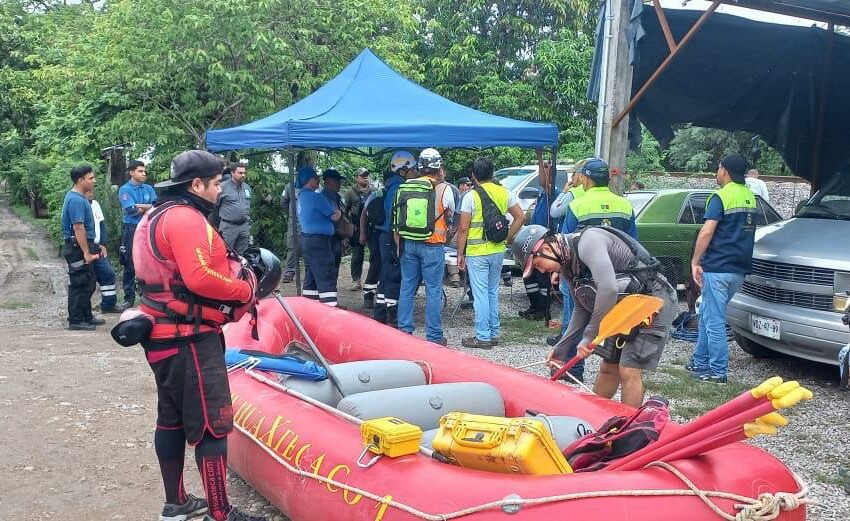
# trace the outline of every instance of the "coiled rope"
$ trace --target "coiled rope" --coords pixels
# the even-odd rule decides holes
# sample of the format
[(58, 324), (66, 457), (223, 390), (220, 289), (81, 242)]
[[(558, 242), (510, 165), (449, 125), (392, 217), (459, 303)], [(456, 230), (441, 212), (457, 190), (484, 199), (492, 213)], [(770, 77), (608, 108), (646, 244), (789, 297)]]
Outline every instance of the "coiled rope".
[[(774, 521), (782, 512), (793, 510), (809, 503), (808, 497), (808, 488), (797, 475), (793, 475), (801, 489), (798, 493), (778, 492), (774, 494), (766, 493), (762, 494), (756, 499), (733, 493), (701, 490), (686, 476), (671, 464), (659, 461), (651, 463), (646, 467), (658, 467), (669, 471), (686, 485), (688, 489), (639, 490), (591, 491), (533, 498), (524, 498), (514, 497), (497, 500), (446, 513), (429, 513), (384, 496), (296, 467), (284, 459), (239, 424), (234, 424), (237, 430), (268, 454), (271, 458), (290, 472), (304, 478), (312, 479), (367, 498), (426, 521), (445, 521), (459, 518), (487, 510), (499, 508), (519, 508), (523, 506), (540, 505), (574, 500), (619, 497), (635, 497), (688, 496), (697, 497), (719, 516), (726, 521)], [(712, 500), (713, 498), (733, 501), (738, 512), (733, 515), (722, 510)], [(254, 371), (246, 370), (249, 375), (268, 384), (273, 383), (264, 378), (260, 379), (258, 374), (250, 375)]]

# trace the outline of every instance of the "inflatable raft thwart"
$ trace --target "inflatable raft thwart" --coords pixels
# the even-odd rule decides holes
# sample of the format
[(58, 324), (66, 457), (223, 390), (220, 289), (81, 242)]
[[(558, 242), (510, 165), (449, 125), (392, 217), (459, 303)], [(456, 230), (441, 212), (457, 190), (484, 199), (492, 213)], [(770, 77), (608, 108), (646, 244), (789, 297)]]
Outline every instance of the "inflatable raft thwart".
[[(615, 415), (629, 416), (633, 411), (621, 404), (582, 393), (556, 382), (429, 343), (350, 312), (335, 309), (299, 297), (286, 299), (332, 368), (345, 397), (329, 379), (317, 381), (239, 366), (229, 374), (237, 430), (230, 436), (229, 465), (293, 521), (346, 520), (379, 520), (615, 519), (619, 521), (713, 521), (721, 519), (805, 521), (805, 504), (799, 501), (802, 486), (781, 462), (756, 447), (737, 442), (691, 458), (651, 464), (639, 469), (572, 473), (558, 465), (552, 472), (519, 468), (526, 463), (558, 461), (560, 450)], [(464, 436), (446, 440), (445, 430), (478, 421), (469, 442), (482, 442), (481, 418), (497, 423), (501, 416), (512, 425), (528, 425), (493, 437), (491, 462), (506, 461), (505, 444), (513, 438), (517, 454), (535, 446), (536, 455), (518, 454), (516, 467), (490, 469), (461, 458), (432, 457), (433, 444), (463, 443)], [(305, 342), (276, 300), (263, 300), (258, 315), (259, 342), (252, 339), (249, 318), (226, 327), (227, 346), (279, 354), (293, 341)], [(361, 430), (388, 428), (399, 437), (396, 449), (421, 437), (419, 452), (398, 457), (377, 456), (365, 450)], [(680, 425), (668, 424), (663, 435), (674, 437)], [(536, 441), (549, 439), (556, 449)]]

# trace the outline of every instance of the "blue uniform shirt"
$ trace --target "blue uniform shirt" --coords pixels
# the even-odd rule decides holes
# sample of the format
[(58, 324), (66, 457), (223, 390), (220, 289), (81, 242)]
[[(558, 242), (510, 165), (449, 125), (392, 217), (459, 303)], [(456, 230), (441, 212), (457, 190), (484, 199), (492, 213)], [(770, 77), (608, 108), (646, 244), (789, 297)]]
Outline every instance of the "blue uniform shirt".
[(140, 221), (143, 214), (137, 212), (136, 204), (153, 204), (157, 198), (154, 188), (150, 185), (144, 183), (138, 184), (129, 181), (120, 187), (118, 194), (120, 203), (123, 210), (123, 216), (122, 221), (124, 224), (137, 225)]
[[(548, 195), (545, 191), (541, 191), (534, 208), (531, 218), (531, 224), (544, 226), (545, 227), (549, 227), (550, 206)], [(556, 187), (554, 187), (553, 200), (560, 195), (560, 190)], [(553, 224), (556, 222), (553, 218)]]
[(754, 218), (754, 209), (740, 208), (724, 208), (724, 203), (720, 196), (715, 194), (708, 198), (704, 219), (718, 221), (716, 228), (709, 245), (701, 260), (701, 266), (705, 272), (722, 273), (735, 273), (748, 274), (751, 270), (755, 231)]
[(327, 197), (318, 192), (304, 189), (300, 193), (297, 200), (298, 217), (298, 221), (301, 225), (302, 233), (333, 236), (335, 229), (331, 216), (336, 209)]
[(401, 176), (395, 175), (390, 180), (389, 184), (385, 190), (383, 203), (384, 205), (385, 219), (384, 224), (378, 227), (385, 232), (392, 232), (393, 213), (393, 209), (397, 191), (400, 185), (404, 180)]
[(88, 200), (81, 194), (75, 190), (71, 190), (66, 193), (63, 205), (61, 216), (61, 228), (64, 239), (69, 239), (75, 237), (73, 229), (73, 225), (77, 223), (83, 223), (85, 227), (87, 240), (93, 241), (95, 236), (94, 219), (92, 209)]

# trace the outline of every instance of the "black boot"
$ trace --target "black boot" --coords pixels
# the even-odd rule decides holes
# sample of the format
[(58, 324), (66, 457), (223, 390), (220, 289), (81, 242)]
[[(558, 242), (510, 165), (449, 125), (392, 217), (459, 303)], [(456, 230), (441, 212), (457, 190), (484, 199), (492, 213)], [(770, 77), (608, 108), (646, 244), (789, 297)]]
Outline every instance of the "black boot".
[(391, 327), (396, 328), (398, 327), (397, 310), (397, 306), (387, 306), (387, 319), (386, 324)]
[(367, 293), (365, 294), (364, 295), (364, 309), (374, 309), (375, 305), (374, 300), (375, 302), (375, 297), (374, 293)]

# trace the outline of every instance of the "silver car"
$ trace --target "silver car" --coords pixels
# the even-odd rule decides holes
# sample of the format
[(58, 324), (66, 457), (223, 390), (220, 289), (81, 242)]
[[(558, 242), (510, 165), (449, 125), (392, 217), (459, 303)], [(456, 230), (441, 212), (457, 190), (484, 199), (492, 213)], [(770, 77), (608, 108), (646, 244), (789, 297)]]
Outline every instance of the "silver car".
[(839, 349), (850, 340), (850, 331), (841, 321), (850, 288), (850, 175), (836, 175), (802, 207), (798, 210), (794, 218), (757, 229), (753, 259), (753, 270), (727, 307), (727, 321), (732, 327), (737, 341), (743, 350), (757, 357), (769, 356), (775, 351), (800, 358), (836, 365)]
[[(537, 195), (542, 188), (539, 177), (538, 169), (536, 165), (503, 168), (495, 172), (494, 177), (504, 187), (516, 197), (523, 211), (526, 212), (536, 201)], [(556, 174), (555, 185), (559, 190), (563, 188), (574, 170), (572, 166), (558, 164)]]

